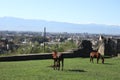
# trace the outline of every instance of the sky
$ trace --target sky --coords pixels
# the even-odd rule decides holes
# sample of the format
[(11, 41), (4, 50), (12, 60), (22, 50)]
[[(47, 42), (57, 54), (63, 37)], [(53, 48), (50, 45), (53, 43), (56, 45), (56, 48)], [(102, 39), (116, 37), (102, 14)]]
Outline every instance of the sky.
[(52, 21), (64, 22), (75, 23), (83, 24), (94, 23), (100, 24), (115, 25), (120, 25), (120, 0), (0, 0), (0, 17), (6, 17), (4, 16), (13, 17), (28, 19), (36, 19)]

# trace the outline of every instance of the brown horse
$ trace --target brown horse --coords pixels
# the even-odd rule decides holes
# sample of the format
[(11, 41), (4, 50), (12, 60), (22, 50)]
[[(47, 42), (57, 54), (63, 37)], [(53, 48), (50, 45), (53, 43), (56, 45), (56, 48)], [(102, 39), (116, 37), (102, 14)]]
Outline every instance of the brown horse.
[(100, 57), (102, 60), (103, 65), (104, 63), (104, 58), (101, 54), (96, 51), (92, 52), (90, 54), (90, 63), (92, 61), (93, 64), (93, 58), (97, 58), (97, 62), (98, 64)]
[[(55, 51), (54, 50), (52, 56), (54, 60), (54, 62), (53, 69), (56, 70), (60, 70), (61, 64), (62, 62), (62, 69), (63, 71), (64, 61), (63, 54), (60, 54), (59, 52), (59, 54)], [(60, 62), (61, 62), (61, 63), (60, 64)]]

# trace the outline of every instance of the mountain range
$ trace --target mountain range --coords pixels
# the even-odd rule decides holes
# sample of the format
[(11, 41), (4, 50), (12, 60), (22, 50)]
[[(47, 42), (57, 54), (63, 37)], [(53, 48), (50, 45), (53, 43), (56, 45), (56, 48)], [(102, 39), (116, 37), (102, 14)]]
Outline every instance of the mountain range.
[(71, 23), (63, 22), (49, 21), (45, 20), (31, 19), (26, 19), (11, 17), (0, 17), (0, 30), (16, 31), (35, 31), (39, 32), (43, 31), (43, 28), (46, 27), (47, 32), (62, 32), (77, 33), (88, 33), (103, 34), (120, 34), (120, 26), (114, 25), (97, 24), (79, 24)]

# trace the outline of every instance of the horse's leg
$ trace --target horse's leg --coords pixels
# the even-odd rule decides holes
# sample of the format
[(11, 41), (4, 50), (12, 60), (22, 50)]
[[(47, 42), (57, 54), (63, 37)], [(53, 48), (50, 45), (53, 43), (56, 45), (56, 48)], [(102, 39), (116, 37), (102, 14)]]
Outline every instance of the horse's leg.
[(91, 61), (91, 56), (90, 58), (90, 63)]
[(92, 61), (92, 57), (90, 55), (90, 63)]
[(60, 60), (58, 58), (57, 65), (57, 70), (60, 70)]
[(64, 62), (64, 58), (62, 58), (62, 70), (63, 72)]
[(91, 57), (92, 61), (92, 63), (94, 63), (93, 58), (94, 57)]
[(99, 61), (99, 57), (97, 57), (97, 65)]
[(55, 70), (57, 69), (57, 61), (55, 61), (54, 71)]
[(102, 64), (104, 64), (104, 57), (102, 57)]
[(55, 71), (55, 68), (56, 62), (54, 58), (54, 63), (53, 68)]
[(57, 71), (59, 68), (59, 59), (57, 57), (56, 69)]
[(54, 70), (56, 70), (58, 66), (58, 59), (56, 57), (55, 61)]
[(59, 62), (58, 70), (60, 70), (60, 59)]
[(100, 55), (101, 61), (102, 59), (102, 64), (104, 64), (104, 56)]

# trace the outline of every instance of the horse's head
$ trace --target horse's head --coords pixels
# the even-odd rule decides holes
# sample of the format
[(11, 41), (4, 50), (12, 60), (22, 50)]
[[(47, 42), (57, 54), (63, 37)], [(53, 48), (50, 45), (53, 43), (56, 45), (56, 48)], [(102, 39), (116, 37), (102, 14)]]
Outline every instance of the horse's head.
[(52, 53), (52, 57), (55, 58), (57, 58), (57, 51), (53, 51)]

